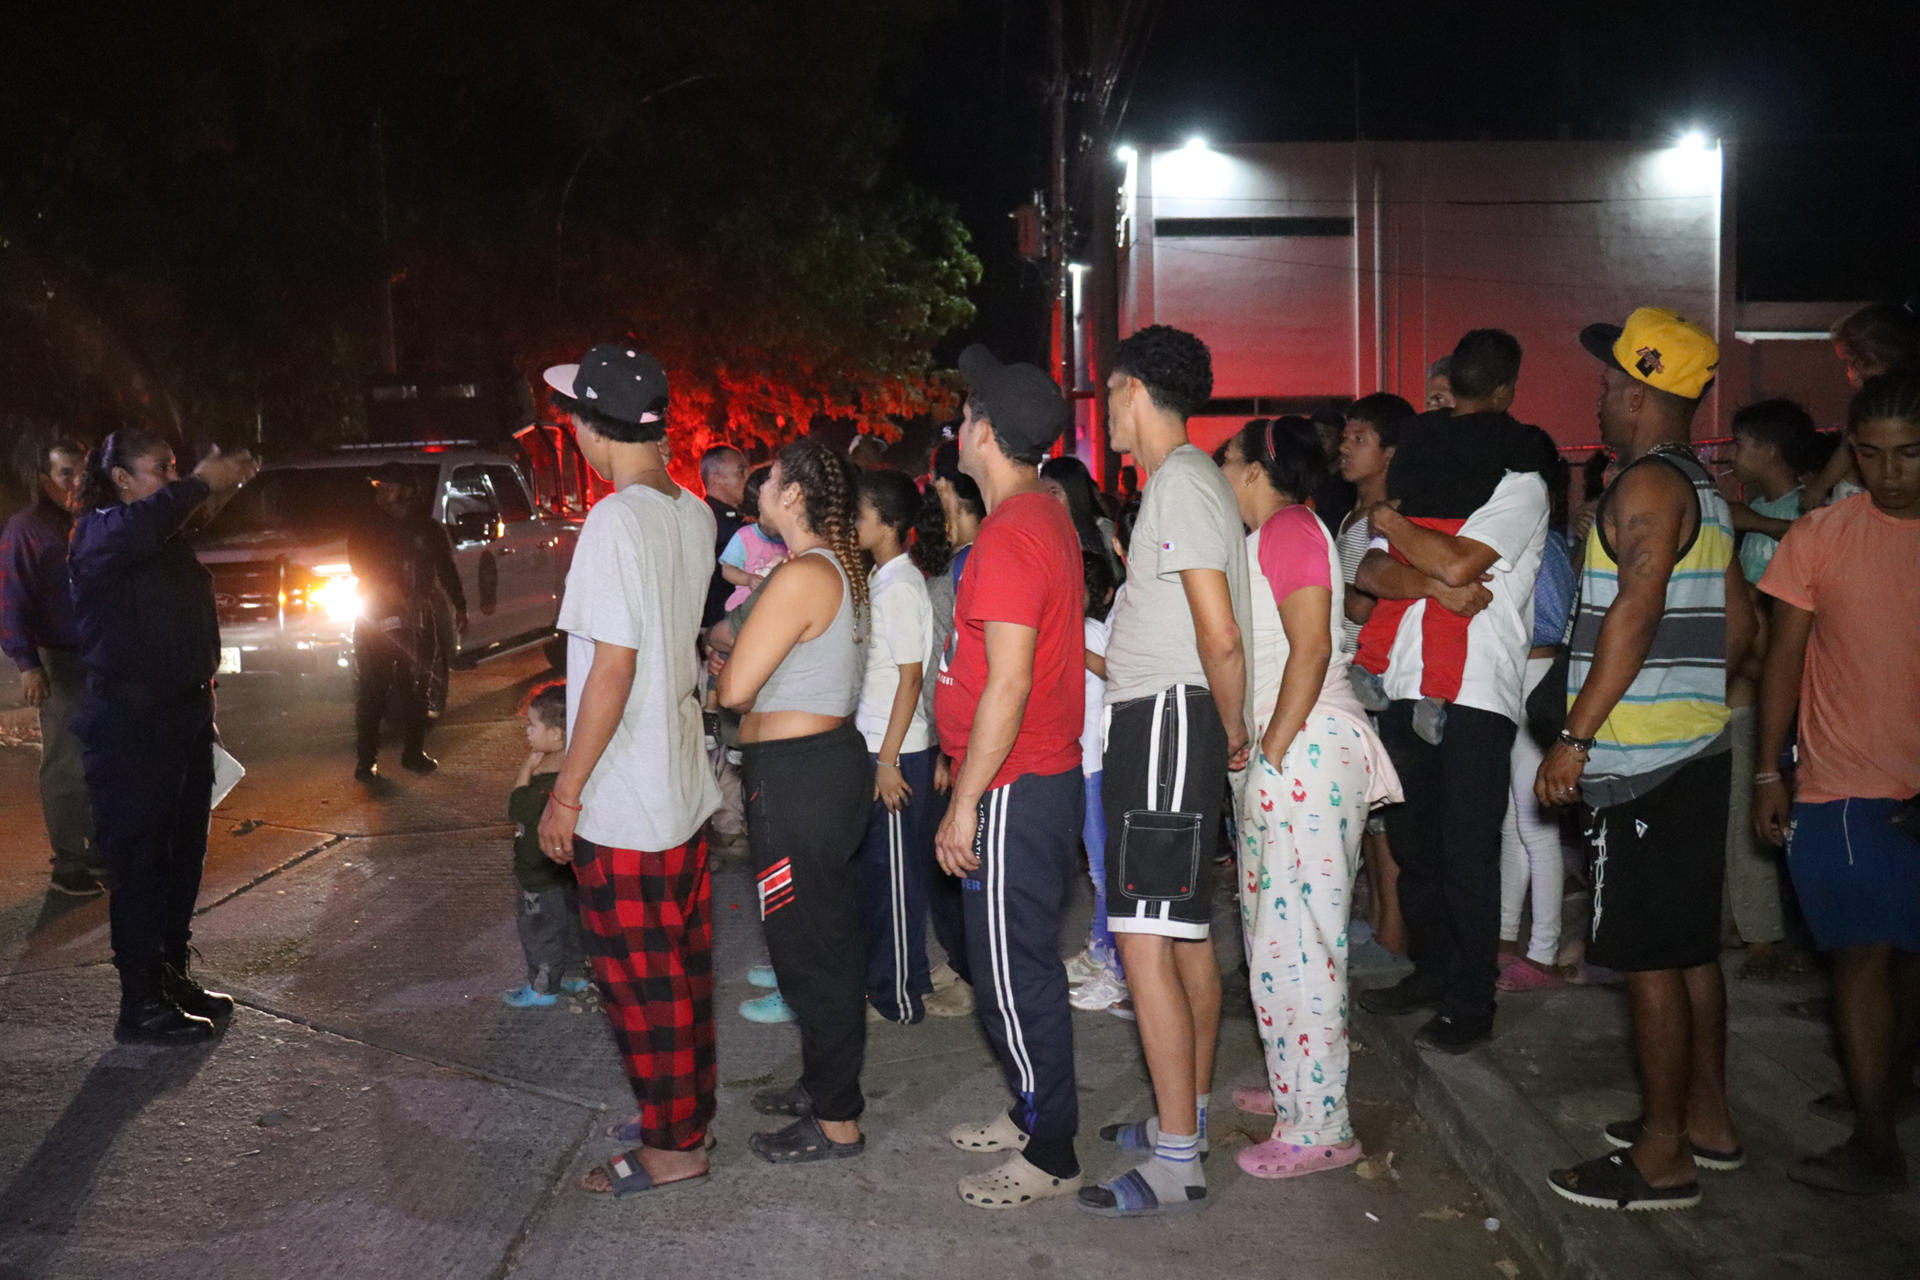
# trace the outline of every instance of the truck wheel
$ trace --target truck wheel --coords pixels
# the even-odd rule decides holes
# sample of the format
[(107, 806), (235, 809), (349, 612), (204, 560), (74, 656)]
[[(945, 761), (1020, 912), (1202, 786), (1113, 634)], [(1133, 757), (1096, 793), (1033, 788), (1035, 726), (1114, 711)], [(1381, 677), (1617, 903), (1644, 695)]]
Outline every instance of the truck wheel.
[(556, 634), (544, 643), (542, 652), (554, 673), (564, 676), (566, 672), (567, 647), (567, 637), (563, 634)]

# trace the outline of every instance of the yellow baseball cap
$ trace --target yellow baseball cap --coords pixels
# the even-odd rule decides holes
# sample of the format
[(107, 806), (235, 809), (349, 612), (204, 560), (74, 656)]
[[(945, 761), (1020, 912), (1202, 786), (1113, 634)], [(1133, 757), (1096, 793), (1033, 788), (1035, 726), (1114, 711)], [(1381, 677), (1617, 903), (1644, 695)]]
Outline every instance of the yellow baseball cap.
[(1580, 334), (1581, 343), (1589, 353), (1654, 388), (1691, 400), (1700, 398), (1714, 378), (1720, 353), (1716, 341), (1705, 329), (1673, 311), (1644, 306), (1634, 311), (1623, 326), (1601, 323), (1589, 325)]

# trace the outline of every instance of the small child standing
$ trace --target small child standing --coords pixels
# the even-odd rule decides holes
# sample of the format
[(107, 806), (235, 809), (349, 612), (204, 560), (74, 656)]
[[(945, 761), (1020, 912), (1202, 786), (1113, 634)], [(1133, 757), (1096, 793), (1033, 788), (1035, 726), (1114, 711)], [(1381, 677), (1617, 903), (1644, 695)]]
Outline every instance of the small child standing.
[(549, 859), (539, 847), (538, 828), (565, 754), (566, 692), (564, 682), (554, 681), (533, 691), (523, 710), (530, 753), (521, 767), (508, 801), (508, 815), (516, 824), (513, 867), (521, 899), (515, 922), (527, 965), (527, 984), (503, 995), (503, 1002), (511, 1008), (550, 1007), (557, 1002), (557, 991), (577, 995), (587, 991), (586, 956), (573, 867)]

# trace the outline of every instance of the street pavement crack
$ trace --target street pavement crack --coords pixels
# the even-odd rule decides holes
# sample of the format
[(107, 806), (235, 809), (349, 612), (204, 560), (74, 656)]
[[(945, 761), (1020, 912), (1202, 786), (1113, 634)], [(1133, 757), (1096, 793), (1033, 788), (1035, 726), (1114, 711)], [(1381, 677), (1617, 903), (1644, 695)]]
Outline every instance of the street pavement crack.
[[(268, 869), (203, 906), (196, 908), (194, 916), (202, 916), (255, 887), (308, 860), (342, 844), (351, 837), (338, 833), (327, 834), (327, 838), (321, 842)], [(287, 828), (297, 830), (305, 828)]]
[(592, 1111), (596, 1115), (608, 1109), (604, 1101), (588, 1098), (470, 1064), (397, 1046), (331, 1023), (295, 1012), (242, 989), (229, 987), (229, 993), (237, 1004), (276, 1019), (305, 1027), (328, 1036), (402, 1058), (481, 1079), (501, 1086)]
[(502, 1255), (500, 1262), (488, 1275), (487, 1280), (507, 1280), (518, 1270), (520, 1259), (540, 1226), (570, 1184), (569, 1173), (595, 1135), (600, 1123), (600, 1115), (588, 1116), (577, 1139), (554, 1163), (546, 1189), (526, 1215)]

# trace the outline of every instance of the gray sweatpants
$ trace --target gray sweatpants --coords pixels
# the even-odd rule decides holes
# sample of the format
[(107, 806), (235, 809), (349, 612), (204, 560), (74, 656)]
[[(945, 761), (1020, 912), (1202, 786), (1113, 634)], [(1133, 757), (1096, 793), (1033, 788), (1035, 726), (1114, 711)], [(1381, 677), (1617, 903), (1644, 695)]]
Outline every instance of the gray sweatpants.
[(100, 858), (93, 846), (94, 828), (81, 757), (80, 741), (70, 727), (84, 690), (85, 670), (76, 653), (42, 649), (39, 655), (49, 683), (48, 697), (37, 710), (43, 745), (38, 780), (44, 822), (52, 852), (51, 862), (55, 873), (99, 868)]
[(538, 892), (520, 891), (520, 907), (516, 915), (517, 930), (527, 965), (528, 983), (534, 990), (546, 994), (554, 993), (563, 979), (573, 975), (587, 976), (586, 953), (575, 884), (569, 883), (559, 888)]

